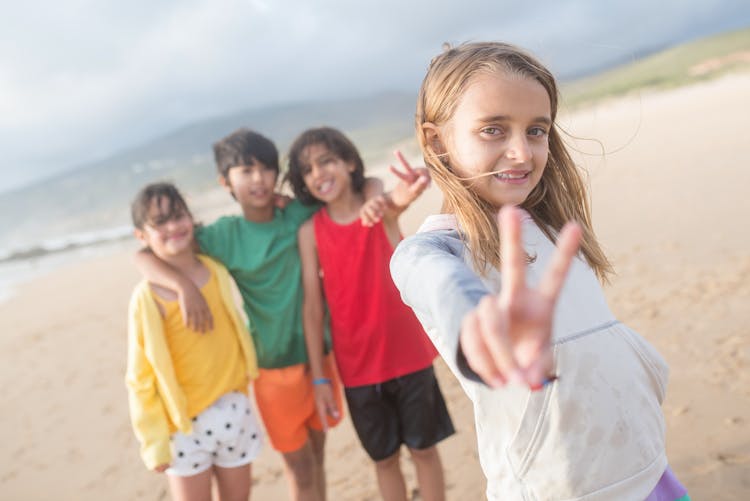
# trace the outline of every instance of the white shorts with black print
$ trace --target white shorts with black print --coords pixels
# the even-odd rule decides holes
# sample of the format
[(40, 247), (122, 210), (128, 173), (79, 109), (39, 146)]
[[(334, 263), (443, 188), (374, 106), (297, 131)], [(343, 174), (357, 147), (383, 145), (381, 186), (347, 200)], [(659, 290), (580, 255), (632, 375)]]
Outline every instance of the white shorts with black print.
[(259, 453), (263, 442), (259, 425), (246, 395), (236, 391), (225, 394), (193, 419), (193, 432), (187, 435), (177, 431), (171, 437), (172, 463), (165, 473), (176, 476), (192, 476), (207, 470), (214, 465), (224, 468), (231, 468), (246, 465), (253, 461)]

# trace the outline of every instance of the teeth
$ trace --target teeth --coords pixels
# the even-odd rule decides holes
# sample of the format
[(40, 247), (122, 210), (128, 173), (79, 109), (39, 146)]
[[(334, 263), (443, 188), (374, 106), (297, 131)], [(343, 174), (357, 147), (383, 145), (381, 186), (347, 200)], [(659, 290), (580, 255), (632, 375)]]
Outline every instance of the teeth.
[(526, 177), (526, 173), (518, 174), (503, 173), (499, 173), (494, 175), (499, 179), (521, 179), (525, 177)]
[(319, 185), (319, 191), (324, 192), (328, 190), (332, 185), (332, 183), (331, 181), (327, 181)]

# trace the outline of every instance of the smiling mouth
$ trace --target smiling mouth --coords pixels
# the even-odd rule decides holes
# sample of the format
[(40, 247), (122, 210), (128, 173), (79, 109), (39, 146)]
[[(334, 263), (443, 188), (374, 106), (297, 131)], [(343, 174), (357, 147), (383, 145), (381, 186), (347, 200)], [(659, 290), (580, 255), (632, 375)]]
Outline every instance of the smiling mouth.
[(327, 193), (331, 188), (333, 185), (333, 181), (325, 181), (317, 186), (317, 191), (323, 194)]
[(517, 180), (524, 179), (528, 177), (531, 171), (527, 172), (506, 172), (494, 173), (494, 177), (500, 180)]
[(168, 241), (179, 241), (184, 239), (188, 237), (188, 233), (187, 231), (176, 234), (170, 235), (167, 238)]

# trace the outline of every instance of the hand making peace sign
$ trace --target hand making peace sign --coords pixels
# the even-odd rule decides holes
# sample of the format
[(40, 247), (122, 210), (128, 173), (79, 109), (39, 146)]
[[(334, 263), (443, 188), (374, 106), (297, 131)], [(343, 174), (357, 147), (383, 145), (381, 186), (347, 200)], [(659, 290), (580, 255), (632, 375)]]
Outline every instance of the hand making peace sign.
[(537, 288), (528, 288), (525, 278), (526, 256), (521, 239), (522, 210), (508, 206), (502, 208), (498, 216), (500, 233), (502, 290), (499, 295), (488, 295), (464, 318), (460, 338), (461, 348), (470, 367), (489, 385), (499, 387), (511, 382), (523, 384), (535, 389), (551, 376), (552, 363), (551, 338), (554, 308), (571, 263), (578, 251), (581, 238), (581, 227), (575, 223), (567, 223), (558, 236), (556, 249)]
[(396, 214), (400, 213), (412, 203), (430, 185), (430, 178), (428, 170), (424, 167), (412, 167), (400, 151), (393, 152), (401, 164), (403, 171), (392, 165), (388, 168), (400, 181), (391, 191), (374, 197), (366, 201), (360, 211), (360, 217), (364, 226), (372, 226), (381, 220), (389, 209)]

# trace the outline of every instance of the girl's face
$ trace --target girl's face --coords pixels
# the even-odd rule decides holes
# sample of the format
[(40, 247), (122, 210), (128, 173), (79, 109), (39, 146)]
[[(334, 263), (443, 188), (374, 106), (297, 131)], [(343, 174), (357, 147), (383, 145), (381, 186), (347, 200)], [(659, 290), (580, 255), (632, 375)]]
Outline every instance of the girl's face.
[(310, 144), (301, 152), (302, 160), (302, 174), (303, 180), (310, 194), (315, 198), (325, 203), (334, 201), (351, 189), (351, 176), (355, 168), (353, 164), (345, 161), (322, 144)]
[(552, 124), (550, 99), (544, 87), (536, 80), (500, 72), (476, 74), (460, 98), (453, 116), (443, 127), (434, 129), (445, 151), (449, 165), (457, 175), (465, 178), (481, 176), (468, 182), (474, 191), (483, 199), (498, 208), (506, 204), (519, 205), (525, 200), (542, 177), (548, 158), (548, 134)]
[(155, 255), (161, 258), (167, 258), (179, 255), (186, 252), (192, 252), (194, 228), (194, 222), (191, 216), (184, 207), (170, 207), (170, 203), (166, 196), (152, 199), (147, 215), (147, 221), (142, 230), (136, 230), (136, 236), (153, 251)]

